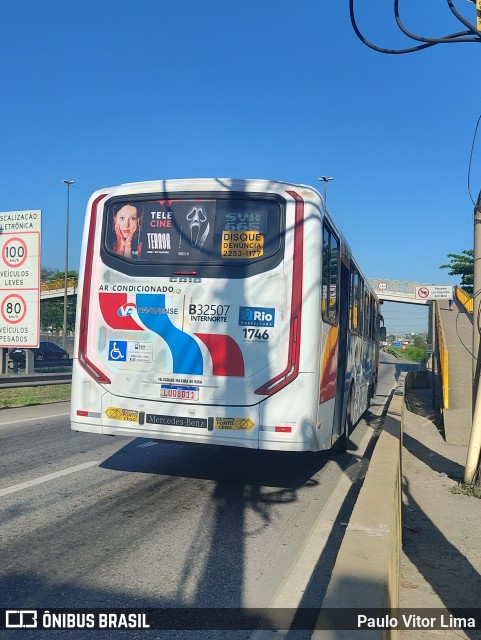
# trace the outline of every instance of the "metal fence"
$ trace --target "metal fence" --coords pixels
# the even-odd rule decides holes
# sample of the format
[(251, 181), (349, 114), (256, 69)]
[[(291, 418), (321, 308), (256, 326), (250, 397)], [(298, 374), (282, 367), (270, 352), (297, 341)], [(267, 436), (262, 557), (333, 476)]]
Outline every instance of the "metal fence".
[[(52, 281), (46, 282), (41, 282), (41, 291), (45, 291), (64, 290), (65, 282), (64, 278), (59, 280)], [(78, 278), (67, 278), (67, 288), (76, 288), (78, 284)]]
[(455, 288), (456, 294), (456, 299), (461, 303), (468, 313), (473, 314), (473, 307), (474, 303), (472, 295), (466, 292), (460, 287), (456, 286)]
[(435, 320), (437, 343), (437, 349), (439, 370), (442, 394), (442, 402), (444, 410), (449, 408), (449, 356), (439, 311), (439, 306), (437, 301), (433, 301), (435, 312)]

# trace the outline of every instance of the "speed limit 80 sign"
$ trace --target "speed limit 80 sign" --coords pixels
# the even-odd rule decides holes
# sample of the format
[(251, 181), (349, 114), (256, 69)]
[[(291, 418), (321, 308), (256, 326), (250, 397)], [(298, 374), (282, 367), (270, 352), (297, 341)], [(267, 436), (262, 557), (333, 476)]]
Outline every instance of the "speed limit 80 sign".
[(1, 316), (8, 324), (19, 324), (24, 318), (27, 311), (27, 304), (25, 299), (26, 298), (18, 294), (11, 294), (4, 298), (1, 307)]
[(41, 210), (0, 212), (0, 347), (36, 347), (39, 343), (40, 281), (40, 252)]

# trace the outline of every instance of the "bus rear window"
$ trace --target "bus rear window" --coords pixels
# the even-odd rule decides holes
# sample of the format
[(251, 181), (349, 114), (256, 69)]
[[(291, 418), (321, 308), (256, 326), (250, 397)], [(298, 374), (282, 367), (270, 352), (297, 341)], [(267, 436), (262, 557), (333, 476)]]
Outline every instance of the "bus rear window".
[(178, 199), (112, 199), (106, 209), (104, 224), (104, 246), (107, 253), (130, 263), (165, 265), (244, 265), (273, 256), (280, 249), (282, 226), (282, 212), (280, 203), (271, 199), (259, 198), (224, 199), (220, 197), (190, 198)]

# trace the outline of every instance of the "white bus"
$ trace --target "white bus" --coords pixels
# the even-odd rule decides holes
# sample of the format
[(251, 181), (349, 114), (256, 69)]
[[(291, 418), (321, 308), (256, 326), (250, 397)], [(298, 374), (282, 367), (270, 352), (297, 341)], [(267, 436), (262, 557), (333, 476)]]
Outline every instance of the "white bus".
[(72, 430), (102, 434), (284, 451), (320, 451), (335, 445), (346, 448), (350, 429), (367, 408), (377, 383), (380, 319), (378, 298), (352, 257), (348, 245), (334, 223), (319, 192), (308, 186), (265, 180), (185, 179), (126, 184), (95, 192), (88, 202), (82, 247), (73, 374), (71, 416)]

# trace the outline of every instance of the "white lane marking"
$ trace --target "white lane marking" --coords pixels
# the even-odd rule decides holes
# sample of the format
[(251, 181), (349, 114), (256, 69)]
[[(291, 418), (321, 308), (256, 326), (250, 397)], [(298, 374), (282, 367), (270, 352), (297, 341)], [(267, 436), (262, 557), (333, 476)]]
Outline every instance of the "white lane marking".
[[(315, 568), (326, 546), (339, 513), (343, 505), (346, 496), (353, 482), (345, 473), (340, 479), (336, 487), (321, 511), (308, 537), (304, 546), (277, 590), (268, 608), (275, 609), (288, 609), (297, 610), (310, 581)], [(251, 635), (250, 640), (282, 640), (288, 636), (289, 631), (277, 631), (258, 629)], [(358, 446), (358, 452), (356, 457), (362, 458), (373, 434), (372, 429), (368, 429), (364, 434)]]
[(42, 415), (33, 416), (29, 418), (18, 420), (13, 420), (8, 422), (0, 423), (0, 427), (10, 426), (15, 424), (19, 424), (36, 420), (49, 419), (59, 417), (65, 417), (70, 416), (70, 412), (66, 413), (54, 414), (42, 416)]
[(99, 461), (90, 461), (69, 468), (30, 480), (0, 490), (0, 498), (18, 491), (38, 485), (58, 478), (64, 476), (84, 470), (91, 467), (99, 465)]

